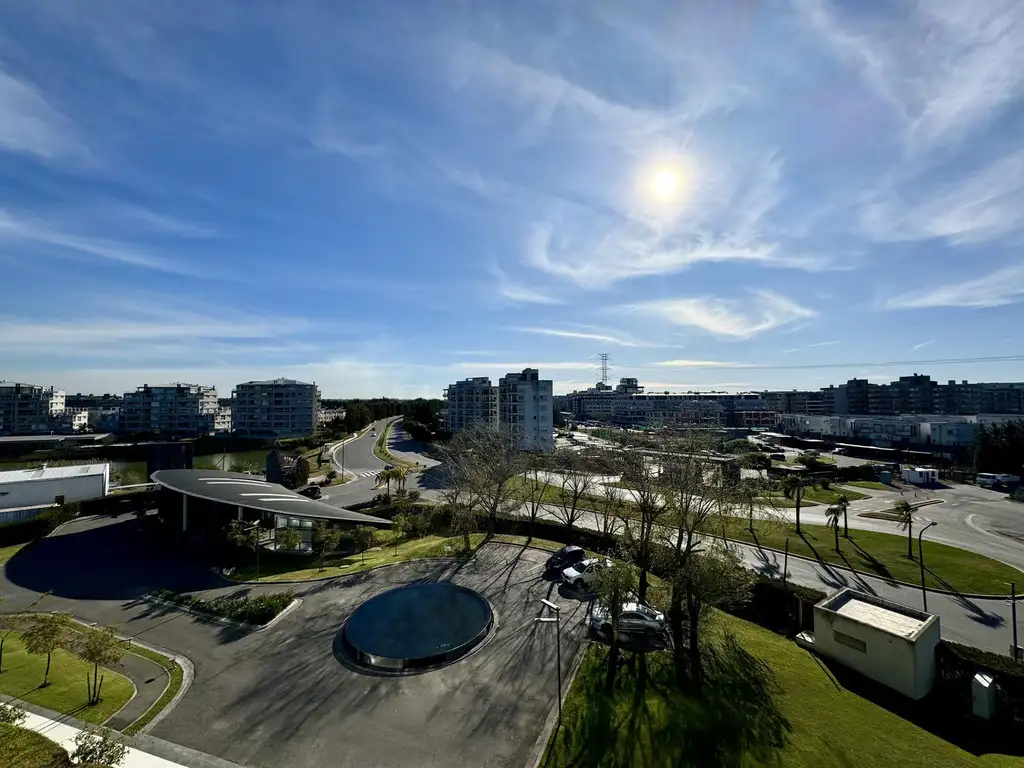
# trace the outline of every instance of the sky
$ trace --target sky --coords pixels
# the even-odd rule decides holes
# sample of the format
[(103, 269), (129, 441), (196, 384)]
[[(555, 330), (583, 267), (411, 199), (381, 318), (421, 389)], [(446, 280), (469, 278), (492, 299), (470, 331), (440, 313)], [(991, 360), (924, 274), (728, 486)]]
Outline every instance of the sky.
[(655, 390), (817, 388), (858, 376), (881, 382), (918, 371), (940, 380), (1024, 381), (1024, 4), (1015, 0), (842, 3), (814, 0), (419, 2), (204, 2), (177, 0), (73, 3), (0, 0), (0, 352), (0, 378), (98, 394), (175, 381), (216, 385), (223, 397), (240, 381), (284, 376), (318, 383), (325, 397), (435, 396), (456, 379), (536, 368), (562, 392), (593, 385), (599, 353), (611, 355), (611, 377), (632, 376)]

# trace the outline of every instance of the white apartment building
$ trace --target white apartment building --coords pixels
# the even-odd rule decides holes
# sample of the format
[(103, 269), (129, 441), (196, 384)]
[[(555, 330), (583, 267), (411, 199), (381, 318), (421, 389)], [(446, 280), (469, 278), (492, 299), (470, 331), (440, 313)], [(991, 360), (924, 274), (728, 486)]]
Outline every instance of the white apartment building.
[(174, 383), (169, 385), (155, 386), (143, 385), (134, 392), (124, 393), (120, 416), (120, 431), (130, 433), (145, 433), (194, 436), (212, 434), (215, 430), (216, 415), (219, 409), (216, 387), (182, 383)]
[(308, 436), (315, 433), (320, 405), (320, 391), (316, 385), (282, 378), (272, 380), (248, 382), (236, 385), (232, 395), (231, 417), (232, 430), (241, 436), (282, 439)]
[(453, 433), (470, 426), (481, 423), (495, 426), (498, 422), (497, 391), (488, 377), (475, 377), (456, 382), (448, 387), (444, 394), (446, 401), (445, 424), (447, 430)]
[(519, 436), (524, 449), (546, 452), (552, 451), (554, 447), (553, 422), (553, 381), (539, 379), (539, 373), (536, 369), (528, 368), (519, 373), (509, 373), (500, 379), (497, 389), (497, 408), (499, 425), (507, 428)]
[(50, 432), (50, 418), (64, 411), (65, 392), (36, 385), (14, 382), (0, 381), (0, 431), (9, 435), (20, 435)]

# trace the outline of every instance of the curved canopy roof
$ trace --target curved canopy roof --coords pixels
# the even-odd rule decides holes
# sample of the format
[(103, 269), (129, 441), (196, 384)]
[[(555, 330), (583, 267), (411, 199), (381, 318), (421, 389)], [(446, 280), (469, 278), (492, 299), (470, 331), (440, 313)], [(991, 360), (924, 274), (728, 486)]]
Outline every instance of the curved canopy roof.
[(151, 479), (159, 485), (189, 496), (283, 515), (377, 525), (391, 525), (389, 520), (329, 505), (321, 501), (311, 499), (277, 484), (268, 482), (260, 476), (227, 471), (184, 469), (167, 469), (154, 472)]

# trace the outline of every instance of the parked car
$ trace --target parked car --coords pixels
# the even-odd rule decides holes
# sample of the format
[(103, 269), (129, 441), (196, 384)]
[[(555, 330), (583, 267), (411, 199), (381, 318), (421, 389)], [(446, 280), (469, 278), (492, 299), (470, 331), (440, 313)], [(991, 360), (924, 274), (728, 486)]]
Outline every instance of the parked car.
[(603, 558), (589, 558), (562, 570), (562, 580), (580, 591), (591, 584), (600, 572), (612, 565), (610, 560)]
[(560, 549), (551, 555), (546, 562), (546, 570), (550, 571), (555, 570), (561, 571), (584, 560), (586, 556), (583, 548), (575, 545), (569, 545)]
[(302, 495), (312, 499), (317, 499), (321, 498), (322, 494), (320, 487), (313, 485), (299, 491), (300, 495)]
[(786, 457), (784, 453), (771, 453), (770, 458), (774, 460), (785, 461)]
[[(622, 605), (617, 627), (621, 633), (652, 636), (664, 634), (666, 623), (664, 614), (648, 606), (635, 602), (629, 602)], [(612, 628), (610, 612), (603, 608), (597, 608), (592, 614), (590, 622), (592, 628), (605, 634), (610, 633)]]

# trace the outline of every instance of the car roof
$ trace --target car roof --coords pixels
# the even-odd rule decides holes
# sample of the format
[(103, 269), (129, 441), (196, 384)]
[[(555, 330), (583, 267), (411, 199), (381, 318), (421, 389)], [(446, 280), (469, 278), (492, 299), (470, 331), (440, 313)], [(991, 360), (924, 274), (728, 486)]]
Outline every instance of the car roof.
[(632, 602), (622, 604), (622, 611), (629, 611), (640, 612), (659, 613), (655, 609), (641, 603)]
[(581, 551), (584, 549), (577, 545), (566, 545), (559, 551), (564, 552), (577, 551)]

